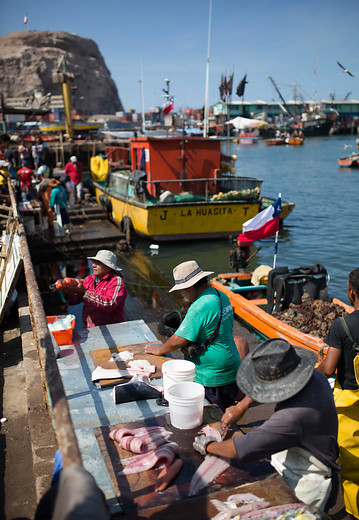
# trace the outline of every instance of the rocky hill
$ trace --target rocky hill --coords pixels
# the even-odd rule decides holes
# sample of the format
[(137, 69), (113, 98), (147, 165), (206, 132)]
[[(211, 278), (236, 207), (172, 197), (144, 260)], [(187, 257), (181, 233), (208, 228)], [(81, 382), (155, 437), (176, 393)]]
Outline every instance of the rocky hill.
[(31, 96), (35, 90), (54, 95), (61, 94), (60, 86), (52, 82), (52, 73), (56, 68), (61, 56), (66, 55), (67, 71), (74, 74), (74, 84), (73, 107), (79, 110), (84, 109), (93, 113), (112, 114), (123, 109), (117, 90), (96, 43), (90, 39), (80, 37), (72, 33), (43, 31), (20, 31), (0, 37), (0, 89), (4, 94), (5, 98), (14, 97)]

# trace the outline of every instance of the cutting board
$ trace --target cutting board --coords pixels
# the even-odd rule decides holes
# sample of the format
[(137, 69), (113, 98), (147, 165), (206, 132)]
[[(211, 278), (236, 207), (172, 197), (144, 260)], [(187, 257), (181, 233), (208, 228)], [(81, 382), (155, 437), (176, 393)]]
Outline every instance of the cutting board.
[[(164, 508), (171, 504), (179, 503), (185, 500), (196, 501), (211, 493), (264, 479), (274, 472), (272, 466), (266, 460), (240, 466), (235, 460), (228, 469), (213, 482), (201, 490), (197, 497), (188, 498), (189, 487), (191, 479), (196, 470), (203, 461), (203, 456), (194, 451), (192, 444), (201, 427), (190, 430), (180, 430), (173, 427), (170, 422), (169, 413), (160, 416), (125, 424), (94, 428), (94, 432), (100, 447), (101, 452), (119, 500), (126, 514), (139, 514), (142, 510)], [(179, 443), (179, 455), (183, 462), (183, 468), (173, 483), (163, 493), (155, 493), (154, 489), (160, 469), (153, 469), (133, 475), (117, 476), (117, 474), (123, 467), (120, 460), (134, 454), (120, 448), (117, 443), (109, 438), (110, 431), (116, 428), (129, 427), (154, 426), (162, 426), (173, 432), (170, 440)], [(214, 405), (204, 407), (204, 419), (203, 424), (209, 424), (220, 430), (220, 419), (223, 413)], [(234, 435), (243, 435), (237, 427), (232, 427), (228, 434), (227, 439)]]
[[(158, 340), (153, 342), (149, 342), (132, 345), (99, 349), (90, 351), (90, 354), (96, 368), (100, 366), (106, 369), (124, 369), (128, 368), (127, 364), (122, 361), (110, 361), (113, 353), (118, 353), (126, 350), (134, 354), (133, 359), (143, 359), (147, 360), (156, 367), (156, 372), (150, 376), (153, 378), (162, 378), (162, 364), (170, 359), (170, 358), (163, 356), (153, 356), (155, 355), (145, 353), (144, 346), (150, 344), (159, 344)], [(100, 387), (112, 386), (121, 382), (127, 381), (130, 378), (118, 378), (114, 379), (103, 379), (99, 381)]]

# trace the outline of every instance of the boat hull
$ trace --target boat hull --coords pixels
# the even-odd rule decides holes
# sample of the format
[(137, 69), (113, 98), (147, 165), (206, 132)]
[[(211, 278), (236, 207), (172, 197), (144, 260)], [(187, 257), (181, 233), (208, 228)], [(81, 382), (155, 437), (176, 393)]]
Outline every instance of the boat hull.
[[(282, 200), (281, 205), (280, 221), (283, 221), (293, 210), (295, 206), (295, 203), (287, 201)], [(274, 203), (276, 199), (267, 197), (261, 197), (261, 202), (260, 211), (261, 211)]]
[(351, 156), (343, 157), (339, 159), (338, 160), (339, 167), (354, 168), (359, 168), (359, 156), (357, 155), (353, 155), (355, 156)]
[(129, 218), (136, 234), (157, 241), (200, 239), (225, 238), (230, 235), (239, 233), (244, 222), (252, 218), (258, 213), (260, 201), (218, 201), (153, 204), (147, 204), (128, 199), (123, 196), (114, 193), (94, 182), (96, 199), (101, 205), (100, 196), (105, 195), (111, 203), (111, 216), (119, 225), (125, 216)]
[[(248, 300), (239, 294), (234, 292), (228, 287), (223, 285), (218, 279), (215, 278), (210, 281), (212, 286), (226, 294), (229, 298), (233, 307), (234, 312), (245, 326), (245, 327), (256, 334), (259, 339), (264, 340), (270, 338), (279, 338), (287, 340), (292, 344), (312, 351), (317, 354), (323, 349), (325, 354), (325, 344), (321, 339), (310, 334), (306, 334), (293, 327), (284, 323), (266, 312), (267, 299), (258, 299)], [(341, 305), (350, 313), (355, 309), (336, 299), (333, 299), (333, 303)]]
[(285, 139), (279, 138), (274, 138), (272, 139), (268, 139), (265, 141), (267, 146), (273, 146), (284, 145), (285, 143)]

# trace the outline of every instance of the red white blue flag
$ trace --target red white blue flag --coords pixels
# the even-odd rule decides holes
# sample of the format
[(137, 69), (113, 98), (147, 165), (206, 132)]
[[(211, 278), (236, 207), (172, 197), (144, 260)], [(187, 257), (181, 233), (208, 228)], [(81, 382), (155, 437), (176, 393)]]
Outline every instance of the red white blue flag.
[(164, 115), (168, 115), (174, 108), (174, 98), (172, 97), (170, 97), (164, 105), (163, 104), (162, 111)]
[(278, 197), (274, 203), (243, 224), (242, 231), (238, 238), (240, 240), (248, 239), (255, 240), (263, 239), (271, 236), (279, 230), (279, 218), (281, 211), (281, 197)]

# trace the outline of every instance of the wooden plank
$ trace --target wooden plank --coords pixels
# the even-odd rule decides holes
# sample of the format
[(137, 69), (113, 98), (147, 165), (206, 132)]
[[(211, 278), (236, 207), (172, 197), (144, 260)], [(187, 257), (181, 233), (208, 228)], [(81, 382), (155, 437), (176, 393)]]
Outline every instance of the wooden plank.
[[(162, 377), (162, 364), (170, 359), (170, 358), (163, 356), (153, 356), (155, 355), (145, 353), (144, 349), (145, 345), (153, 343), (158, 345), (159, 341), (152, 341), (154, 342), (149, 342), (137, 344), (118, 347), (113, 347), (90, 351), (90, 354), (96, 368), (99, 366), (106, 369), (112, 369), (117, 368), (122, 370), (128, 368), (127, 364), (121, 361), (113, 362), (110, 361), (113, 353), (118, 353), (127, 350), (135, 355), (133, 359), (143, 359), (147, 360), (156, 367), (156, 372), (150, 376), (153, 378), (158, 378)], [(115, 379), (104, 379), (99, 381), (101, 387), (113, 386), (121, 381), (125, 381), (130, 378), (117, 378)]]
[[(169, 413), (163, 415), (132, 423), (94, 428), (94, 432), (117, 496), (125, 512), (129, 514), (143, 514), (143, 518), (151, 518), (152, 513), (147, 515), (146, 510), (155, 511), (168, 508), (169, 504), (178, 504), (184, 502), (200, 504), (207, 501), (207, 495), (223, 490), (231, 493), (233, 487), (263, 480), (275, 471), (266, 460), (240, 466), (238, 461), (233, 461), (229, 468), (213, 482), (199, 492), (199, 496), (188, 498), (190, 481), (195, 471), (203, 461), (203, 457), (194, 451), (192, 444), (194, 439), (201, 427), (190, 430), (178, 430), (171, 425)], [(150, 426), (163, 426), (174, 433), (170, 440), (179, 443), (179, 455), (183, 462), (183, 468), (173, 484), (162, 493), (155, 493), (154, 488), (160, 469), (153, 469), (133, 475), (121, 476), (116, 475), (123, 468), (119, 460), (134, 455), (118, 447), (118, 444), (109, 438), (110, 431), (116, 428)], [(214, 405), (204, 407), (204, 424), (210, 424), (219, 429), (222, 412)], [(237, 427), (232, 427), (228, 435), (243, 435)], [(176, 514), (176, 508), (173, 509), (174, 518), (185, 518)]]

